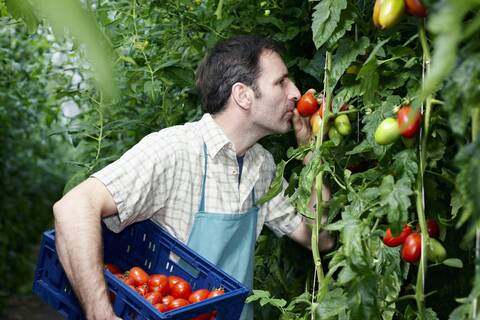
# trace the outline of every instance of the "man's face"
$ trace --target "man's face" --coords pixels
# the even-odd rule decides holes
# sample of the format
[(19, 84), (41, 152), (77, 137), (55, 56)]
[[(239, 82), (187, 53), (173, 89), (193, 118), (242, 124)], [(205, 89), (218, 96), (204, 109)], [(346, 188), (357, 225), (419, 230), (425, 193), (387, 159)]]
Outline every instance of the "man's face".
[(258, 90), (259, 96), (255, 97), (252, 110), (253, 121), (256, 126), (264, 136), (274, 133), (285, 133), (291, 128), (291, 120), (293, 116), (293, 111), (295, 107), (295, 101), (299, 99), (301, 94), (296, 86), (288, 77), (288, 70), (280, 55), (272, 51), (265, 51), (261, 54), (259, 62), (261, 71), (256, 83)]

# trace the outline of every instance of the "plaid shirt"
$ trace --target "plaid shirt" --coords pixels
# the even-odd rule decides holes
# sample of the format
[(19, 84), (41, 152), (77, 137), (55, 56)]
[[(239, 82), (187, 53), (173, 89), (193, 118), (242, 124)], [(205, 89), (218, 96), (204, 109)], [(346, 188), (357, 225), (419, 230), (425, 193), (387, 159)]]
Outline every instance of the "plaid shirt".
[[(205, 192), (205, 212), (237, 213), (245, 211), (252, 206), (252, 189), (255, 188), (255, 198), (258, 199), (267, 191), (275, 173), (275, 165), (272, 155), (259, 144), (252, 146), (245, 154), (240, 185), (238, 181), (239, 169), (234, 146), (209, 114), (205, 114), (200, 121), (188, 123), (181, 126), (170, 127), (148, 135), (116, 161), (92, 175), (102, 182), (110, 192), (117, 206), (118, 213), (103, 220), (111, 230), (118, 232), (131, 223), (147, 219), (151, 219), (164, 227), (182, 242), (186, 243), (192, 227), (194, 216), (199, 207), (204, 166), (204, 141), (208, 151), (207, 174)], [(257, 226), (257, 238), (265, 223), (278, 237), (293, 232), (301, 222), (301, 215), (296, 215), (292, 204), (281, 194), (260, 207)]]

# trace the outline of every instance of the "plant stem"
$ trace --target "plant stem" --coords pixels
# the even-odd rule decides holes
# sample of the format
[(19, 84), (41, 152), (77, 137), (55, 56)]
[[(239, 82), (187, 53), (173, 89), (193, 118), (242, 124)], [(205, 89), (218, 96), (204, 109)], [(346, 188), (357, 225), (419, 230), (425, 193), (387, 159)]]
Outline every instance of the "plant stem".
[[(424, 174), (426, 166), (426, 150), (429, 131), (429, 126), (432, 102), (433, 97), (430, 94), (426, 99), (426, 105), (423, 119), (424, 121), (423, 126), (420, 130), (421, 138), (419, 145), (419, 154), (418, 158), (419, 162), (419, 168), (417, 176), (416, 189), (416, 206), (418, 219), (421, 230), (421, 255), (419, 267), (417, 275), (416, 292), (416, 298), (420, 319), (425, 319), (425, 296), (424, 291), (427, 266), (427, 251), (426, 249), (429, 241), (424, 208), (425, 208), (424, 197)], [(430, 68), (430, 62), (431, 56), (427, 41), (425, 29), (425, 20), (420, 23), (419, 33), (423, 54), (424, 74), (429, 72)], [(422, 81), (423, 84), (424, 77)]]
[[(476, 108), (472, 109), (472, 140), (475, 144), (480, 134), (480, 108)], [(480, 257), (480, 229), (478, 226), (476, 229), (475, 253), (475, 261), (479, 261)], [(478, 296), (476, 296), (472, 303), (472, 319), (476, 319), (478, 312)], [(480, 273), (480, 266), (477, 262), (475, 265), (475, 273), (477, 277)]]

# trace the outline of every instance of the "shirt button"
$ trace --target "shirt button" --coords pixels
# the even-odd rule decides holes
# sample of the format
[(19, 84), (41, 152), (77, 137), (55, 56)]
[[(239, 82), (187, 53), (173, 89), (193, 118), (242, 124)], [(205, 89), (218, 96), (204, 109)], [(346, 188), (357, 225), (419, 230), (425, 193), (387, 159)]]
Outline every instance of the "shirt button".
[(233, 175), (236, 175), (238, 173), (236, 169), (233, 169), (232, 172)]

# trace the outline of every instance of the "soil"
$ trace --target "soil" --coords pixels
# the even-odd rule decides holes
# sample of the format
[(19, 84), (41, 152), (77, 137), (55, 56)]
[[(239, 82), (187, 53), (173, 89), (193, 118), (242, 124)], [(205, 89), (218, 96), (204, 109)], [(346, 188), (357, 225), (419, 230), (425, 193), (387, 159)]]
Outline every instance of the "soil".
[(33, 295), (19, 296), (15, 296), (10, 298), (7, 302), (4, 312), (0, 315), (0, 319), (5, 320), (62, 320), (63, 318), (51, 307), (37, 296), (32, 294)]

